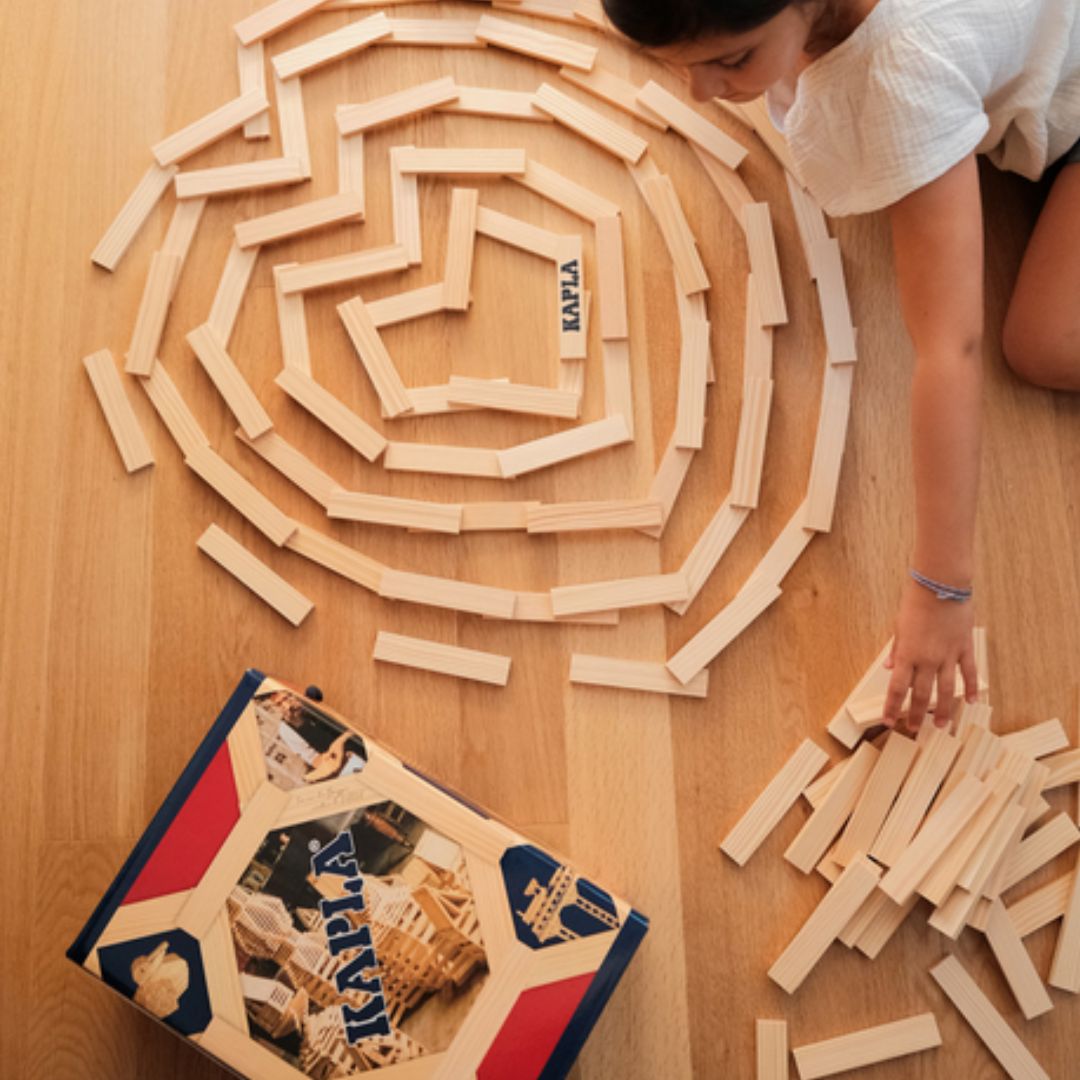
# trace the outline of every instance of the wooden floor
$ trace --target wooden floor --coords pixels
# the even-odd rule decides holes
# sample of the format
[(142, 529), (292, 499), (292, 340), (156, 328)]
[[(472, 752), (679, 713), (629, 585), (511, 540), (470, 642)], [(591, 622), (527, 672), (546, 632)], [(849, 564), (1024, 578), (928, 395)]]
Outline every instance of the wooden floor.
[[(824, 889), (780, 859), (804, 812), (798, 808), (743, 871), (719, 855), (717, 841), (804, 735), (831, 747), (822, 727), (888, 637), (912, 536), (907, 391), (912, 361), (897, 308), (884, 221), (838, 222), (860, 342), (850, 437), (833, 532), (816, 540), (786, 580), (783, 597), (712, 665), (708, 701), (680, 702), (567, 684), (572, 650), (651, 659), (667, 658), (730, 597), (804, 496), (817, 414), (823, 340), (781, 173), (758, 143), (743, 171), (753, 194), (772, 203), (792, 323), (777, 334), (776, 394), (761, 504), (686, 617), (653, 608), (625, 614), (618, 629), (511, 625), (378, 599), (269, 544), (191, 474), (145, 399), (131, 393), (158, 463), (131, 478), (123, 472), (79, 359), (102, 347), (126, 351), (147, 265), (172, 213), (168, 196), (113, 276), (90, 265), (89, 252), (149, 161), (147, 146), (236, 94), (234, 21), (257, 5), (250, 0), (174, 3), (133, 0), (59, 0), (1, 6), (2, 166), (0, 209), (0, 492), (5, 534), (0, 565), (0, 742), (8, 778), (0, 834), (4, 887), (0, 1037), (6, 1077), (195, 1078), (222, 1074), (62, 958), (66, 949), (246, 666), (323, 688), (327, 702), (369, 733), (572, 859), (652, 917), (652, 932), (584, 1051), (579, 1072), (585, 1080), (752, 1077), (754, 1017), (787, 1017), (795, 1045), (932, 1008), (946, 1037), (941, 1051), (877, 1069), (878, 1078), (996, 1077), (997, 1068), (926, 974), (944, 944), (915, 917), (875, 964), (836, 948), (792, 999), (764, 973)], [(344, 485), (440, 500), (530, 498), (552, 501), (644, 494), (673, 425), (677, 347), (670, 260), (622, 165), (553, 126), (439, 117), (386, 129), (369, 138), (367, 223), (280, 246), (259, 261), (232, 348), (278, 427)], [(386, 151), (396, 144), (518, 146), (620, 204), (626, 215), (637, 435), (634, 445), (513, 482), (392, 476), (362, 461), (290, 403), (271, 381), (280, 364), (270, 265), (391, 242)], [(1036, 200), (1024, 185), (987, 173), (988, 285), (984, 475), (978, 541), (978, 615), (990, 632), (991, 700), (1005, 729), (1059, 715), (1076, 742), (1080, 709), (1080, 400), (1023, 387), (1004, 367), (996, 337)], [(635, 126), (680, 192), (714, 286), (708, 299), (719, 378), (710, 396), (706, 441), (661, 543), (638, 536), (425, 536), (361, 525), (334, 527), (333, 534), (393, 566), (529, 589), (677, 568), (728, 488), (738, 417), (746, 255), (736, 226), (681, 139)], [(440, 382), (452, 373), (553, 383), (554, 303), (547, 270), (526, 256), (480, 240), (469, 315), (440, 315), (384, 334), (408, 383)], [(289, 192), (210, 202), (171, 312), (161, 356), (218, 449), (295, 518), (318, 525), (319, 509), (237, 443), (233, 422), (182, 338), (205, 319), (236, 220), (291, 204)], [(330, 194), (337, 184), (332, 109), (452, 72), (464, 84), (534, 89), (555, 70), (505, 53), (381, 48), (304, 79), (314, 165), (311, 196)], [(331, 289), (308, 304), (316, 375), (393, 438), (499, 447), (556, 429), (556, 422), (471, 415), (379, 422), (376, 400), (333, 310), (356, 289)], [(379, 628), (512, 655), (511, 683), (502, 690), (374, 664), (370, 654)], [(295, 631), (196, 551), (195, 540), (212, 521), (231, 531), (316, 602), (316, 612)], [(1075, 1076), (1080, 1002), (1055, 992), (1055, 1012), (1024, 1026), (982, 941), (968, 935), (958, 950), (1055, 1079)], [(439, 280), (450, 185), (423, 180), (425, 265), (362, 289), (367, 299)], [(510, 183), (482, 184), (482, 202), (557, 230), (582, 231), (577, 220)], [(192, 160), (197, 166), (277, 154), (234, 137)], [(664, 72), (606, 42), (605, 62), (639, 82)], [(602, 416), (603, 396), (594, 328), (583, 416)], [(1028, 939), (1040, 971), (1047, 972), (1054, 931)], [(312, 37), (311, 23), (276, 38), (274, 51)], [(315, 19), (321, 33), (354, 17), (338, 12)], [(591, 41), (588, 30), (547, 28)]]

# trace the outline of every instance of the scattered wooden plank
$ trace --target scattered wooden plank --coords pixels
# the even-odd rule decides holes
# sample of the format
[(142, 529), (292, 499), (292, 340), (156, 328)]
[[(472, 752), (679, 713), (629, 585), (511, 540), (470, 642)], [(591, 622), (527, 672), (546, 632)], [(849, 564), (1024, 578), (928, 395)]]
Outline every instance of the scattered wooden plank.
[(152, 258), (126, 359), (125, 372), (146, 377), (150, 374), (156, 359), (180, 266), (180, 256), (158, 250)]
[(644, 180), (642, 186), (647, 204), (659, 228), (672, 260), (679, 286), (686, 295), (709, 289), (709, 280), (681, 205), (670, 178), (664, 174)]
[(780, 1020), (757, 1019), (755, 1026), (756, 1060), (756, 1080), (789, 1080), (789, 1067), (788, 1034), (786, 1021)]
[(553, 117), (559, 123), (621, 160), (632, 162), (638, 161), (647, 148), (647, 142), (623, 126), (609, 119), (593, 109), (563, 93), (545, 82), (534, 94), (533, 101), (536, 106)]
[(683, 321), (674, 440), (679, 448), (696, 450), (702, 447), (704, 438), (707, 378), (710, 355), (710, 323), (699, 319), (689, 319)]
[(278, 285), (284, 294), (312, 291), (347, 282), (364, 279), (404, 270), (409, 265), (406, 249), (397, 243), (356, 252), (341, 256), (283, 267), (278, 277)]
[[(601, 344), (605, 403), (605, 416), (622, 415), (632, 438), (634, 434), (633, 415), (634, 408), (633, 401), (630, 343), (628, 339), (603, 340)], [(664, 507), (662, 522), (654, 535), (659, 536), (681, 485), (681, 476), (678, 485), (666, 488), (662, 495), (650, 489), (648, 497), (661, 503)], [(672, 448), (680, 463), (685, 458), (687, 466), (694, 452)], [(654, 477), (653, 487), (663, 482)]]
[(560, 254), (561, 235), (538, 227), (524, 221), (480, 205), (477, 209), (476, 231), (482, 235), (527, 252), (557, 262)]
[(197, 547), (232, 575), (294, 626), (299, 626), (315, 607), (313, 603), (242, 545), (213, 523), (198, 540)]
[(662, 508), (659, 503), (646, 500), (606, 500), (547, 504), (537, 504), (529, 509), (527, 517), (527, 531), (531, 534), (540, 534), (627, 529), (645, 529), (658, 526), (662, 516)]
[(559, 74), (566, 81), (592, 94), (599, 99), (650, 126), (662, 131), (667, 130), (670, 124), (636, 100), (640, 87), (595, 64), (590, 71), (585, 72), (569, 67), (560, 68)]
[(1075, 870), (1065, 874), (1041, 887), (1007, 907), (1006, 911), (1018, 935), (1023, 938), (1062, 917), (1068, 909), (1075, 878)]
[(509, 590), (387, 568), (383, 573), (379, 589), (380, 596), (388, 599), (399, 600), (503, 619), (513, 619), (516, 595)]
[(549, 416), (576, 420), (580, 414), (580, 396), (575, 393), (552, 388), (456, 376), (451, 376), (449, 384), (449, 401), (454, 404), (462, 404), (488, 409), (534, 415)]
[(621, 215), (598, 219), (595, 230), (598, 287), (600, 306), (601, 334), (603, 341), (620, 340), (628, 337), (628, 322), (625, 271)]
[(296, 530), (297, 524), (284, 514), (247, 480), (214, 451), (207, 446), (195, 446), (186, 454), (185, 464), (275, 544), (281, 547)]
[(331, 518), (451, 534), (459, 534), (462, 511), (461, 504), (446, 504), (342, 490), (331, 494), (326, 511)]
[(301, 159), (281, 157), (199, 170), (191, 170), (178, 173), (175, 178), (176, 195), (180, 199), (199, 198), (294, 184), (308, 179)]
[(790, 171), (785, 171), (785, 178), (794, 215), (810, 277), (815, 280), (818, 272), (814, 262), (814, 254), (818, 249), (818, 244), (829, 239), (825, 216), (814, 199), (798, 182)]
[(1043, 763), (1048, 767), (1050, 771), (1044, 783), (1042, 790), (1047, 791), (1063, 786), (1080, 782), (1080, 750), (1072, 750), (1046, 757)]
[(829, 364), (825, 369), (819, 418), (808, 491), (808, 505), (805, 520), (806, 527), (822, 532), (831, 531), (849, 419), (853, 372), (853, 366)]
[(298, 21), (325, 4), (327, 0), (277, 0), (235, 24), (234, 31), (242, 44), (249, 45), (266, 39)]
[(800, 745), (720, 843), (720, 849), (739, 866), (743, 866), (759, 847), (797, 800), (806, 787), (828, 762), (828, 754), (807, 737)]
[(337, 306), (339, 315), (380, 400), (384, 415), (393, 417), (410, 410), (411, 404), (405, 386), (362, 298), (357, 297)]
[(616, 415), (498, 451), (500, 470), (505, 478), (516, 477), (595, 452), (629, 442), (631, 438), (625, 419), (620, 415)]
[(492, 8), (571, 24), (580, 24), (575, 11), (576, 0), (492, 0)]
[(258, 257), (259, 247), (243, 248), (234, 242), (230, 248), (207, 321), (213, 332), (223, 348), (227, 349), (239, 311)]
[(698, 159), (710, 180), (736, 220), (741, 226), (743, 208), (754, 203), (754, 198), (739, 174), (694, 144), (690, 144), (690, 148)]
[(514, 620), (531, 622), (576, 624), (598, 626), (614, 626), (619, 624), (619, 612), (615, 611), (583, 614), (560, 619), (554, 615), (549, 592), (534, 592), (518, 591), (516, 594)]
[(181, 200), (176, 203), (168, 229), (160, 250), (165, 254), (174, 255), (179, 258), (179, 266), (173, 284), (173, 294), (175, 294), (183, 268), (208, 201), (204, 199)]
[(422, 260), (422, 243), (418, 180), (416, 175), (406, 175), (400, 168), (401, 157), (410, 147), (392, 147), (389, 152), (390, 168), (391, 202), (394, 241), (405, 249), (409, 266), (419, 265)]
[[(487, 531), (524, 531), (527, 526), (527, 517), (529, 509), (537, 504), (533, 502), (519, 501), (521, 502), (486, 502), (466, 503), (463, 507), (462, 532)], [(549, 593), (534, 594), (545, 597), (547, 601), (547, 609), (552, 621), (555, 616), (551, 613)], [(519, 600), (523, 595), (533, 596), (517, 592)], [(515, 611), (515, 619), (519, 615)]]
[(788, 318), (770, 209), (768, 203), (757, 202), (742, 208), (742, 226), (745, 232), (754, 287), (757, 293), (759, 315), (763, 326), (775, 326), (787, 323)]
[[(387, 470), (429, 473), (433, 474), (482, 477), (497, 479), (501, 477), (496, 450), (482, 448), (397, 442), (391, 441), (387, 445), (382, 464)], [(523, 520), (521, 528), (526, 527)]]
[(368, 47), (375, 42), (389, 37), (393, 29), (385, 13), (380, 12), (349, 24), (288, 51), (277, 54), (272, 61), (275, 72), (280, 79), (287, 80), (306, 73)]
[(304, 297), (302, 293), (285, 294), (280, 288), (280, 277), (281, 273), (300, 264), (290, 263), (274, 267), (275, 294), (276, 308), (284, 366), (298, 371), (302, 374), (310, 377), (312, 373), (308, 335), (307, 330)]
[(443, 304), (447, 309), (462, 311), (467, 310), (470, 300), (470, 287), (478, 212), (478, 189), (454, 188), (452, 193), (450, 214), (447, 232), (447, 242), (443, 283)]
[(83, 363), (126, 470), (128, 474), (154, 464), (153, 454), (126, 395), (112, 354), (107, 348), (84, 357)]
[(813, 271), (817, 285), (822, 318), (830, 364), (853, 364), (857, 359), (855, 336), (844, 278), (842, 260), (838, 240), (830, 238), (816, 241), (812, 255)]
[(1002, 742), (1005, 747), (1034, 759), (1038, 759), (1068, 749), (1071, 744), (1060, 719), (1052, 719), (1014, 732), (1006, 733), (1000, 736)]
[(209, 377), (246, 434), (251, 439), (255, 439), (273, 427), (271, 419), (229, 355), (212, 327), (207, 323), (190, 332), (186, 339)]
[[(248, 45), (238, 42), (237, 53), (239, 84), (241, 93), (255, 89), (261, 90), (265, 94), (267, 90), (264, 41), (258, 40)], [(270, 113), (266, 111), (245, 122), (243, 129), (244, 138), (249, 140), (268, 139), (271, 134)]]
[(477, 19), (461, 19), (439, 18), (432, 19), (395, 17), (390, 19), (392, 30), (389, 38), (381, 40), (380, 45), (401, 45), (452, 48), (485, 48), (485, 43), (476, 35)]
[(865, 1029), (793, 1049), (793, 1054), (801, 1080), (814, 1080), (892, 1060), (933, 1049), (942, 1045), (942, 1039), (934, 1014), (928, 1012), (918, 1015)]
[[(1080, 838), (1080, 831), (1068, 814), (1062, 812), (1020, 842), (1002, 868), (1002, 876), (996, 884), (996, 891), (1006, 892), (1078, 842)], [(994, 890), (989, 890), (986, 895), (992, 900)]]
[(111, 272), (115, 269), (149, 216), (179, 171), (175, 166), (163, 168), (154, 162), (143, 176), (101, 238), (91, 254), (91, 262)]
[(380, 630), (377, 635), (373, 655), (374, 660), (505, 687), (509, 678), (511, 658), (499, 655)]
[(748, 581), (721, 611), (667, 661), (668, 668), (679, 679), (686, 682), (715, 658), (781, 595), (781, 588), (770, 582)]
[(873, 895), (881, 898), (878, 906), (854, 945), (861, 952), (870, 959), (875, 959), (914, 909), (919, 899), (916, 893), (904, 905), (898, 905), (878, 890)]
[(421, 317), (437, 313), (444, 310), (444, 286), (441, 282), (434, 285), (422, 287), (366, 303), (367, 310), (376, 327), (380, 328)]
[(437, 107), (436, 111), (449, 114), (470, 115), (545, 123), (553, 123), (553, 118), (536, 108), (532, 101), (533, 93), (526, 91), (513, 91), (496, 88), (464, 86), (457, 85), (457, 99)]
[(242, 248), (273, 243), (353, 219), (364, 220), (364, 195), (354, 192), (346, 192), (300, 204), (277, 212), (237, 222), (234, 229), (237, 244)]
[(150, 375), (139, 380), (149, 399), (177, 445), (185, 456), (189, 456), (195, 448), (209, 446), (209, 441), (162, 364), (159, 360), (154, 365)]
[(474, 148), (432, 148), (400, 147), (397, 161), (398, 167), (404, 175), (495, 176), (521, 176), (526, 172), (526, 158), (524, 149)]
[(376, 461), (386, 448), (386, 440), (363, 420), (311, 378), (297, 368), (287, 367), (275, 377), (275, 382), (285, 393), (369, 461)]
[[(686, 593), (686, 581), (680, 572), (556, 587), (551, 590), (553, 612), (558, 617), (623, 609), (664, 603), (684, 597)], [(681, 681), (685, 684), (691, 681), (688, 677)]]
[(1015, 927), (1000, 900), (992, 904), (990, 916), (985, 932), (986, 938), (1018, 1004), (1025, 1017), (1029, 1021), (1053, 1009), (1053, 1003)]
[(565, 66), (586, 71), (591, 70), (594, 65), (598, 51), (595, 47), (529, 27), (522, 24), (485, 14), (480, 18), (476, 33), (480, 39), (490, 44), (559, 66)]
[(734, 507), (729, 496), (723, 501), (698, 538), (682, 566), (690, 587), (690, 600), (671, 607), (678, 614), (683, 614), (703, 587), (746, 520), (749, 513), (748, 509)]
[(339, 134), (349, 136), (359, 132), (365, 132), (424, 113), (457, 98), (459, 92), (451, 75), (428, 82), (412, 86), (407, 89), (369, 100), (361, 104), (339, 105), (334, 113)]
[(338, 135), (337, 144), (338, 174), (338, 192), (346, 194), (350, 193), (359, 195), (362, 209), (365, 204), (365, 147), (364, 136), (359, 134), (345, 138)]
[(783, 952), (768, 971), (768, 976), (789, 994), (794, 993), (875, 887), (882, 872), (863, 855), (849, 865)]
[(235, 434), (246, 445), (311, 498), (325, 508), (331, 496), (341, 489), (341, 485), (317, 466), (276, 432), (271, 430), (256, 439), (251, 439), (239, 428)]
[(571, 683), (690, 697), (703, 698), (707, 696), (708, 672), (703, 672), (688, 684), (684, 685), (674, 678), (662, 663), (612, 658), (573, 653), (571, 657), (570, 676)]
[(383, 565), (332, 538), (301, 523), (285, 545), (291, 551), (372, 592), (379, 593), (383, 574), (388, 569)]
[(730, 499), (732, 506), (753, 509), (758, 505), (773, 390), (773, 379), (750, 376), (744, 380), (744, 397), (740, 413), (740, 419), (733, 470)]
[(619, 206), (530, 158), (526, 162), (525, 173), (512, 175), (511, 179), (592, 224), (599, 218), (617, 215), (621, 211)]
[(651, 79), (637, 94), (637, 101), (659, 116), (691, 143), (697, 146), (730, 169), (737, 169), (747, 155), (746, 149), (700, 114)]
[(957, 957), (950, 955), (929, 971), (946, 995), (994, 1056), (1012, 1080), (1050, 1080), (1049, 1076), (1038, 1063), (966, 971)]
[(249, 90), (155, 144), (152, 148), (152, 152), (159, 165), (164, 168), (174, 164), (210, 145), (236, 129), (242, 127), (247, 121), (269, 109), (269, 102), (263, 87)]

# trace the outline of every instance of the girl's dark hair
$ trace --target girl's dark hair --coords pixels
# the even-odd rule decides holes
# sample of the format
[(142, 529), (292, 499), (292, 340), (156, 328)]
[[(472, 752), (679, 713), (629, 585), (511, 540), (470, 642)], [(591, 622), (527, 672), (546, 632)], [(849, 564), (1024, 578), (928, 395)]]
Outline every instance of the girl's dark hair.
[(768, 21), (798, 0), (603, 0), (603, 6), (608, 17), (618, 30), (632, 40), (647, 47), (659, 47), (689, 41), (708, 33), (738, 33), (750, 30)]

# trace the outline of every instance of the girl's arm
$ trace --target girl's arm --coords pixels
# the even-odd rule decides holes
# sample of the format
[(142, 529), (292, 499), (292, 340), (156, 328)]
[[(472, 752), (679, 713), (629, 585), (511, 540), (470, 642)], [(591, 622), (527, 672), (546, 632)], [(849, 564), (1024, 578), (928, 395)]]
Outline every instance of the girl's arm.
[[(927, 578), (958, 588), (971, 587), (980, 450), (981, 350), (983, 318), (983, 225), (977, 165), (973, 154), (938, 179), (906, 197), (890, 209), (896, 270), (901, 306), (916, 354), (911, 405), (916, 537), (911, 566)], [(896, 724), (909, 686), (912, 692), (908, 724), (921, 724), (936, 680), (937, 688), (936, 721), (942, 725), (951, 718), (957, 663), (961, 666), (968, 701), (974, 700), (977, 686), (973, 646), (972, 601), (939, 600), (931, 591), (909, 579), (904, 589), (890, 662), (892, 672), (884, 714), (886, 723)]]

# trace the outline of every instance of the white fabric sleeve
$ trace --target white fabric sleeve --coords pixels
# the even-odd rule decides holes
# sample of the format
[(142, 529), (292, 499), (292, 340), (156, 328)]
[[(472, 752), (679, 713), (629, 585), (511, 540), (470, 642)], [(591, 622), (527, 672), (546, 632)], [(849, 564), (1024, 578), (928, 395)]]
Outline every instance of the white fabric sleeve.
[(825, 70), (802, 91), (787, 118), (788, 138), (802, 181), (827, 213), (833, 216), (872, 212), (892, 204), (944, 174), (976, 149), (990, 126), (979, 93), (968, 77), (946, 58), (929, 50), (904, 32), (888, 37), (857, 70)]

